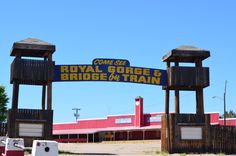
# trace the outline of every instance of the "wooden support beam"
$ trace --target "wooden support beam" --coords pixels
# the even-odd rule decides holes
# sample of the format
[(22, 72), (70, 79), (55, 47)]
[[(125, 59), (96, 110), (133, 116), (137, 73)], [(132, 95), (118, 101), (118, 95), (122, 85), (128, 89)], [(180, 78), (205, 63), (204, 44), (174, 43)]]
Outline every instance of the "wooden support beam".
[(49, 82), (47, 86), (47, 110), (52, 110), (52, 82)]
[(19, 92), (19, 83), (15, 81), (13, 83), (13, 95), (12, 99), (13, 97), (12, 102), (12, 109), (17, 109), (18, 107)]
[[(52, 82), (48, 82), (47, 87), (47, 108), (48, 110), (52, 110)], [(52, 61), (52, 54), (50, 53), (48, 53), (48, 61)]]
[[(46, 100), (46, 84), (43, 84), (42, 89), (42, 110), (45, 110)], [(47, 59), (47, 57), (44, 57), (44, 61), (48, 60)]]
[(204, 107), (203, 92), (203, 88), (198, 88), (196, 91), (196, 114), (201, 115), (205, 114), (204, 113)]
[(145, 140), (145, 130), (143, 130), (143, 140)]
[[(165, 102), (165, 114), (169, 114), (169, 99), (170, 93), (169, 89), (166, 89)], [(167, 62), (166, 66), (167, 70), (170, 66), (170, 62)], [(168, 83), (167, 86), (168, 88)]]
[[(175, 113), (178, 114), (180, 113), (180, 109), (179, 106), (180, 108), (179, 103), (179, 99), (180, 101), (179, 96), (179, 90), (177, 89), (175, 89)], [(175, 62), (175, 66), (178, 67), (179, 66), (179, 62)]]
[(169, 114), (169, 100), (170, 92), (167, 88), (166, 90), (165, 99), (165, 114)]
[(42, 110), (45, 110), (46, 94), (46, 87), (45, 83), (42, 87)]
[(129, 131), (127, 131), (127, 140), (129, 140)]
[[(202, 115), (203, 113), (204, 115), (204, 107), (203, 92), (203, 88), (197, 88), (196, 91), (196, 114)], [(200, 60), (196, 60), (195, 65), (197, 67), (202, 67), (202, 61)]]
[(175, 113), (178, 114), (180, 113), (179, 98), (179, 90), (175, 90)]

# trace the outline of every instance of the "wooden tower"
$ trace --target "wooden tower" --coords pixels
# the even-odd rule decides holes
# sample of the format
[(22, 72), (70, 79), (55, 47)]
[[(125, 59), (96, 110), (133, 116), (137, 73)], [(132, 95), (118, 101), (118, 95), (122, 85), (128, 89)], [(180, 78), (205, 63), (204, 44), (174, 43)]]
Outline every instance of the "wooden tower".
[[(8, 137), (17, 137), (24, 138), (26, 147), (32, 145), (32, 140), (37, 139), (51, 139), (52, 137), (53, 109), (52, 111), (52, 83), (54, 75), (54, 67), (55, 63), (52, 59), (52, 55), (55, 50), (55, 45), (50, 44), (46, 42), (36, 39), (30, 38), (14, 43), (10, 55), (15, 57), (11, 65), (11, 74), (10, 81), (13, 86), (12, 104), (12, 108), (8, 110)], [(42, 86), (42, 109), (18, 109), (18, 100), (20, 88), (20, 84), (29, 85), (38, 85)], [(47, 108), (46, 105), (46, 96), (47, 98)], [(38, 59), (32, 59), (34, 58), (40, 58)], [(30, 99), (30, 92), (29, 97)]]
[[(166, 93), (165, 115), (162, 119), (162, 150), (172, 153), (175, 152), (205, 152), (209, 144), (209, 137), (210, 119), (209, 115), (204, 115), (204, 107), (203, 88), (209, 86), (209, 68), (202, 66), (202, 61), (210, 56), (210, 52), (209, 51), (190, 46), (182, 46), (172, 50), (162, 58), (165, 63), (166, 61), (168, 85), (163, 87)], [(196, 114), (180, 114), (180, 106), (179, 91), (196, 91)], [(171, 89), (174, 91), (175, 101), (175, 112), (170, 114), (169, 111), (169, 98)], [(194, 63), (196, 66), (180, 66), (180, 63)], [(191, 103), (195, 100), (191, 100), (190, 103)]]

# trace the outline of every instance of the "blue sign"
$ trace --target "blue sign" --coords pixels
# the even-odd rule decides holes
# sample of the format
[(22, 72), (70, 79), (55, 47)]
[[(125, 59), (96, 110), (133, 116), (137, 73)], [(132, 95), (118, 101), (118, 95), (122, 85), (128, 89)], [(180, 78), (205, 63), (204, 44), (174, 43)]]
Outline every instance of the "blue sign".
[(90, 65), (56, 65), (55, 68), (55, 72), (54, 81), (101, 81), (122, 82), (126, 82), (146, 84), (157, 85), (166, 85), (167, 83), (167, 74), (166, 70), (155, 69), (151, 68), (136, 67), (130, 66), (130, 64), (128, 60), (118, 59), (106, 59), (100, 58), (102, 59), (94, 59), (92, 64)]

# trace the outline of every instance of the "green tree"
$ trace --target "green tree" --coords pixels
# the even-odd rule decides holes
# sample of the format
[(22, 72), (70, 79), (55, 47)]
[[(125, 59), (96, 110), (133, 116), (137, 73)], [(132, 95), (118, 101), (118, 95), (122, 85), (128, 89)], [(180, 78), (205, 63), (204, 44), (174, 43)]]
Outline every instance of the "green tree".
[[(226, 113), (226, 118), (236, 118), (236, 112), (235, 112), (232, 110), (228, 111), (230, 112), (226, 111), (225, 115)], [(221, 115), (223, 116), (219, 116), (222, 118), (224, 118), (224, 115)]]
[(5, 87), (4, 86), (0, 86), (0, 122), (2, 122), (6, 121), (7, 109), (7, 104), (9, 100), (9, 97), (8, 99), (7, 95), (5, 91)]
[(236, 118), (236, 112), (235, 112), (232, 110), (231, 109), (228, 113), (226, 110), (226, 118)]

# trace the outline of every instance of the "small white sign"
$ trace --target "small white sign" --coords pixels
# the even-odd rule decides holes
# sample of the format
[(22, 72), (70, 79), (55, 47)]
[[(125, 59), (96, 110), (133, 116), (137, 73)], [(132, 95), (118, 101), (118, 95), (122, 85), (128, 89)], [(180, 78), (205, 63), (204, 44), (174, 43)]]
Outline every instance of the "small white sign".
[(19, 126), (19, 135), (20, 137), (24, 136), (35, 137), (42, 137), (43, 135), (43, 124), (32, 124), (24, 123), (20, 123)]
[(32, 152), (32, 156), (58, 156), (58, 143), (56, 141), (42, 140), (34, 140), (33, 143)]
[(184, 140), (201, 140), (202, 138), (202, 128), (200, 127), (181, 127), (181, 139)]
[(8, 151), (24, 151), (24, 140), (21, 138), (7, 138), (6, 141), (6, 145), (5, 150)]
[(118, 124), (125, 124), (132, 123), (132, 118), (117, 118), (116, 120), (115, 118), (115, 123)]

